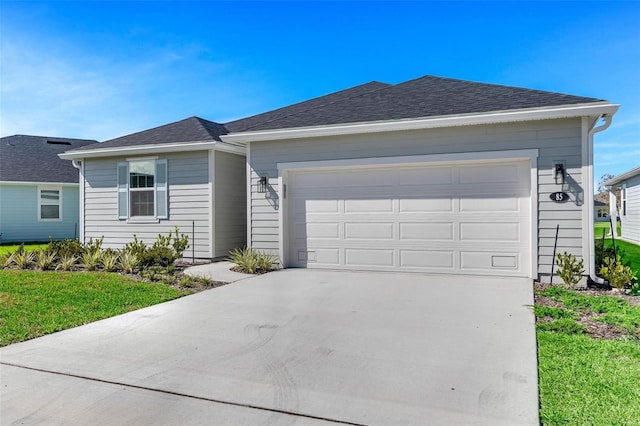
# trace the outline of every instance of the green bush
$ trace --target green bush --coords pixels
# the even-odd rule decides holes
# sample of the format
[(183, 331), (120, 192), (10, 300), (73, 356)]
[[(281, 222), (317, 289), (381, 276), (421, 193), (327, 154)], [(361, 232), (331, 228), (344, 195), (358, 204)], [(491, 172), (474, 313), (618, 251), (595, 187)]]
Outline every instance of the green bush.
[(79, 258), (84, 252), (84, 248), (82, 244), (77, 240), (66, 239), (61, 241), (54, 241), (50, 242), (48, 250), (56, 255), (58, 259), (74, 257)]
[(8, 265), (14, 265), (20, 269), (29, 269), (34, 262), (36, 257), (34, 252), (26, 251), (22, 243), (17, 250), (10, 255), (7, 261)]
[(566, 252), (562, 253), (563, 254), (558, 253), (555, 262), (558, 267), (558, 274), (563, 280), (566, 285), (574, 285), (578, 283), (584, 273), (584, 265), (583, 259), (577, 260), (575, 256)]
[(44, 271), (47, 270), (52, 269), (57, 259), (57, 255), (54, 253), (47, 250), (38, 250), (36, 256), (36, 261), (35, 261), (37, 269)]
[(596, 270), (599, 270), (603, 263), (604, 258), (609, 257), (613, 257), (617, 254), (624, 258), (624, 250), (620, 247), (616, 247), (615, 252), (613, 246), (607, 246), (606, 244), (603, 251), (603, 247), (604, 243), (602, 239), (597, 239), (595, 242), (595, 260)]
[(111, 272), (116, 270), (119, 262), (120, 253), (111, 249), (107, 249), (102, 253), (101, 260), (102, 268), (107, 272)]
[(120, 254), (119, 259), (119, 264), (124, 273), (131, 274), (136, 270), (140, 264), (140, 261), (138, 257), (133, 251), (129, 251), (123, 250)]
[(230, 252), (228, 259), (229, 261), (234, 263), (244, 272), (254, 274), (265, 273), (277, 269), (277, 264), (279, 260), (278, 256), (267, 254), (251, 248), (237, 248)]
[(632, 285), (636, 281), (635, 272), (630, 267), (623, 264), (619, 255), (615, 257), (606, 257), (603, 261), (603, 266), (600, 268), (599, 275), (607, 280), (611, 286), (622, 290), (626, 285)]
[(58, 265), (56, 269), (59, 269), (63, 271), (69, 271), (73, 269), (77, 263), (78, 259), (79, 258), (74, 255), (63, 255), (59, 260), (59, 261)]
[(174, 263), (177, 259), (181, 258), (185, 250), (188, 246), (189, 239), (187, 235), (179, 235), (179, 229), (176, 225), (175, 232), (171, 230), (167, 236), (158, 233), (157, 239), (151, 247), (147, 246), (144, 242), (138, 240), (135, 234), (133, 241), (128, 243), (124, 246), (124, 251), (135, 254), (139, 261), (141, 266), (147, 267), (154, 265), (162, 266), (166, 267)]

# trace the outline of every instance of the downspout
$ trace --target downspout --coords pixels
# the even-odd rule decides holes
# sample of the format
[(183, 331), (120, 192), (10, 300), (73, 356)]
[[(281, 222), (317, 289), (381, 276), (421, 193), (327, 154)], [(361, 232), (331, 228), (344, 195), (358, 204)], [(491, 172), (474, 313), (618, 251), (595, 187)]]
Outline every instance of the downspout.
[(589, 276), (591, 280), (598, 284), (604, 284), (607, 282), (595, 274), (595, 247), (594, 224), (593, 187), (594, 178), (593, 173), (593, 146), (594, 134), (605, 130), (611, 125), (612, 119), (612, 115), (607, 114), (603, 114), (595, 121), (594, 126), (601, 118), (606, 121), (600, 126), (591, 128), (588, 133), (588, 163), (591, 167), (588, 167), (588, 177), (585, 179), (587, 194), (590, 194), (589, 199), (589, 204), (588, 209), (590, 213), (588, 217), (589, 253)]
[(85, 189), (84, 166), (84, 161), (81, 159), (73, 159), (72, 162), (73, 167), (79, 170), (79, 210), (78, 237), (80, 242), (84, 244), (84, 230), (85, 232), (84, 223), (84, 195)]

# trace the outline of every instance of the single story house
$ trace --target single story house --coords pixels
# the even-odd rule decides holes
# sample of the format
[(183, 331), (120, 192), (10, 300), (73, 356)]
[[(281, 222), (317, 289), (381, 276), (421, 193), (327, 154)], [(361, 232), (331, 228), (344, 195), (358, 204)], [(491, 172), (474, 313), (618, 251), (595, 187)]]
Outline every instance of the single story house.
[[(621, 227), (621, 238), (640, 245), (640, 166), (634, 168), (607, 181), (605, 185), (609, 190), (610, 199), (609, 203), (610, 207), (610, 216), (615, 219), (619, 216)], [(620, 198), (620, 208), (616, 210), (617, 201), (616, 190), (619, 190)]]
[(594, 200), (594, 222), (610, 222), (609, 215), (609, 205), (603, 201)]
[[(188, 224), (195, 218), (197, 252), (205, 258), (223, 255), (218, 249), (218, 228), (242, 229), (235, 221), (228, 224), (222, 214), (244, 219), (246, 245), (278, 255), (284, 267), (519, 276), (544, 279), (550, 275), (556, 228), (559, 224), (558, 251), (567, 251), (585, 259), (586, 273), (595, 276), (593, 249), (593, 134), (606, 129), (619, 106), (604, 100), (535, 90), (428, 76), (397, 84), (373, 82), (222, 125), (194, 118), (207, 130), (204, 134), (184, 136), (185, 129), (174, 122), (166, 132), (152, 130), (61, 155), (81, 167), (82, 236), (104, 236), (109, 243), (124, 243), (133, 233), (146, 235), (169, 227), (174, 223)], [(244, 208), (224, 200), (225, 192), (243, 200)], [(246, 183), (246, 191), (241, 198), (235, 191)], [(243, 178), (237, 173), (241, 162)]]
[(57, 240), (77, 237), (79, 230), (79, 205), (78, 172), (71, 163), (60, 159), (57, 155), (72, 148), (85, 147), (98, 142), (94, 140), (75, 139), (24, 135), (14, 135), (0, 138), (0, 242), (21, 242)]

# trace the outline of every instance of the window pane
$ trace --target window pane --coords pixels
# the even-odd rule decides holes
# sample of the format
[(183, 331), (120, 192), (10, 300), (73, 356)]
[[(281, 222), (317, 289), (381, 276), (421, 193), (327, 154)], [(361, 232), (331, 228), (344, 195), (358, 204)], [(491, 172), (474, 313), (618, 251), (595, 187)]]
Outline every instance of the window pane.
[(59, 199), (59, 191), (55, 190), (42, 190), (40, 191), (41, 195), (41, 199), (42, 201), (49, 200), (54, 201), (56, 204)]
[(154, 184), (155, 161), (140, 161), (136, 162), (129, 162), (130, 188), (153, 188)]
[(133, 191), (130, 193), (131, 207), (131, 216), (154, 216), (154, 191)]
[(59, 219), (59, 206), (57, 205), (41, 205), (41, 219)]

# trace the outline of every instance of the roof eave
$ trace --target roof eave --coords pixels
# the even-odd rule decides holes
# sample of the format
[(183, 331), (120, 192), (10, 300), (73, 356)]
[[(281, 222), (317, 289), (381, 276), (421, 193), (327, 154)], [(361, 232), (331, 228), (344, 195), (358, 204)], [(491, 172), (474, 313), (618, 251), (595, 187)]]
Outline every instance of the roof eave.
[(204, 150), (213, 149), (241, 155), (245, 155), (246, 148), (232, 143), (212, 141), (194, 141), (192, 142), (166, 143), (106, 148), (100, 148), (88, 150), (78, 150), (68, 151), (59, 155), (60, 158), (67, 160), (73, 160), (87, 158), (92, 158), (107, 157), (129, 155), (141, 155), (174, 152), (180, 152)]
[(385, 121), (366, 122), (319, 126), (233, 133), (220, 136), (224, 142), (235, 143), (241, 143), (327, 136), (342, 135), (436, 128), (524, 121), (590, 116), (599, 117), (603, 115), (614, 115), (620, 106), (605, 101), (586, 104), (579, 104), (567, 105), (545, 108), (531, 108), (515, 110), (505, 110), (482, 113), (464, 114)]
[(608, 186), (607, 187), (615, 185), (623, 181), (627, 180), (636, 176), (640, 175), (640, 166), (637, 167), (628, 171), (609, 180), (604, 183), (604, 186)]

